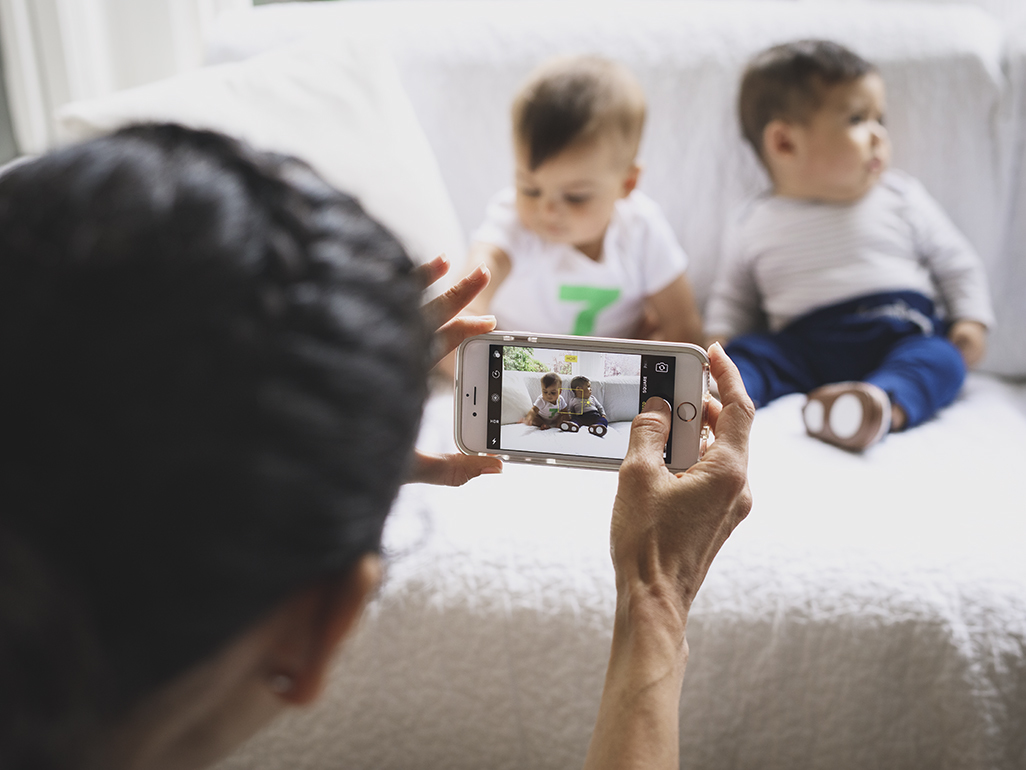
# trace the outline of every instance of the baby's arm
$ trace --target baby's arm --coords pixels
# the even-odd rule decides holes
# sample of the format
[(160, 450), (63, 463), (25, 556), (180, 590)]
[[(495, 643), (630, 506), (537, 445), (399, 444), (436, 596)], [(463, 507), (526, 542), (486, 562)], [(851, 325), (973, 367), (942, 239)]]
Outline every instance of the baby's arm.
[(645, 335), (648, 339), (677, 342), (686, 342), (702, 345), (704, 340), (701, 318), (690, 282), (686, 274), (682, 273), (663, 289), (648, 297), (647, 302), (655, 316), (655, 328)]
[(744, 231), (745, 220), (743, 216), (737, 221), (732, 221), (728, 227), (721, 254), (720, 264), (705, 311), (705, 326), (708, 335), (706, 346), (718, 343), (724, 346), (735, 336), (760, 327), (764, 321), (761, 296), (750, 261), (746, 257), (749, 253)]
[(974, 248), (948, 217), (941, 206), (931, 197), (919, 182), (910, 179), (907, 184), (906, 194), (913, 205), (907, 209), (912, 220), (917, 250), (929, 269), (952, 318), (956, 319), (949, 329), (948, 338), (960, 351), (968, 367), (973, 367), (981, 361), (986, 351), (987, 329), (995, 321), (987, 279), (983, 264)]
[(531, 409), (525, 416), (522, 421), (524, 423), (531, 426), (541, 426), (544, 422), (541, 418), (540, 412), (537, 406), (532, 405)]
[(960, 351), (967, 367), (972, 369), (982, 360), (986, 352), (987, 328), (984, 324), (978, 321), (964, 319), (953, 322), (948, 333), (948, 338)]

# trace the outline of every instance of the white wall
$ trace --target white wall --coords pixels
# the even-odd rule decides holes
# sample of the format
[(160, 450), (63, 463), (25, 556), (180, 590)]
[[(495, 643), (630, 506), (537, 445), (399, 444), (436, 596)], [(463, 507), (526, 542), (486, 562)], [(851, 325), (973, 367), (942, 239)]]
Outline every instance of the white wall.
[[(2, 56), (0, 59), (0, 165), (5, 164), (16, 157), (18, 153), (8, 110), (8, 103), (3, 78)], [(0, 51), (2, 51), (2, 43), (0, 43)]]
[(0, 0), (0, 29), (4, 61), (4, 75), (15, 136), (23, 153), (41, 152), (53, 145), (55, 134), (54, 111), (69, 101), (93, 98), (169, 76), (202, 64), (203, 36), (219, 13), (252, 6), (252, 0)]

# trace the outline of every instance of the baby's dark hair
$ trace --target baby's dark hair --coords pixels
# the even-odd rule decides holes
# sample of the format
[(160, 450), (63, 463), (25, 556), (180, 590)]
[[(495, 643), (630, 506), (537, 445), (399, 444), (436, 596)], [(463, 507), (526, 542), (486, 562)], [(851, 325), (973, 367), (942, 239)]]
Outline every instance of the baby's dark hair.
[(364, 554), (379, 551), (384, 520), (408, 466), (425, 396), (431, 334), (421, 314), (421, 279), (398, 241), (359, 206), (296, 159), (257, 152), (223, 135), (168, 125), (134, 127), (24, 163), (0, 177), (0, 444), (5, 460), (0, 466), (0, 760), (2, 768), (57, 768), (76, 727), (116, 717), (147, 694), (212, 654), (294, 592), (326, 576), (346, 574)]
[(748, 64), (742, 77), (738, 102), (739, 117), (744, 137), (755, 150), (760, 159), (765, 160), (763, 149), (763, 134), (766, 126), (774, 120), (805, 123), (822, 104), (826, 90), (834, 86), (854, 81), (877, 70), (874, 65), (840, 44), (831, 41), (811, 39), (777, 45), (757, 54)]
[(527, 150), (529, 169), (533, 170), (573, 145), (589, 141), (606, 132), (621, 142), (627, 165), (634, 160), (639, 146), (646, 113), (645, 97), (640, 85), (627, 68), (620, 64), (597, 56), (581, 55), (550, 60), (534, 71), (515, 97), (512, 108), (513, 135), (516, 142)]
[(577, 389), (591, 384), (590, 378), (580, 375), (579, 375), (574, 377), (571, 381), (570, 387), (571, 391), (576, 392)]
[(543, 388), (551, 387), (553, 385), (561, 385), (562, 381), (560, 375), (554, 372), (548, 372), (541, 377), (541, 384)]

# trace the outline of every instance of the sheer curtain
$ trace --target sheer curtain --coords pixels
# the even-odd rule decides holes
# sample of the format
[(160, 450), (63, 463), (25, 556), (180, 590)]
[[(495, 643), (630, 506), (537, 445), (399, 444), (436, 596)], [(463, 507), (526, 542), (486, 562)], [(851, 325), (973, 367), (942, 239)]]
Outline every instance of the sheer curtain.
[(13, 129), (22, 153), (41, 153), (54, 142), (54, 111), (69, 101), (99, 97), (114, 91), (166, 77), (201, 64), (204, 32), (220, 12), (253, 6), (252, 0), (0, 0), (0, 34), (3, 43), (4, 75)]

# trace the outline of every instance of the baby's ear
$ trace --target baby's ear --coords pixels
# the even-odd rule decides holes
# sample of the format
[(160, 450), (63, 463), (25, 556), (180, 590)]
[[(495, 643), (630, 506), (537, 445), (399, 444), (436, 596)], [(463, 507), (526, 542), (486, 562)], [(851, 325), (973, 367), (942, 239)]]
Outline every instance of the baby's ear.
[(624, 176), (622, 192), (622, 197), (626, 197), (636, 188), (642, 168), (639, 164), (633, 161)]
[(763, 152), (766, 157), (767, 163), (795, 155), (797, 144), (793, 125), (782, 120), (778, 119), (769, 122), (763, 132)]

